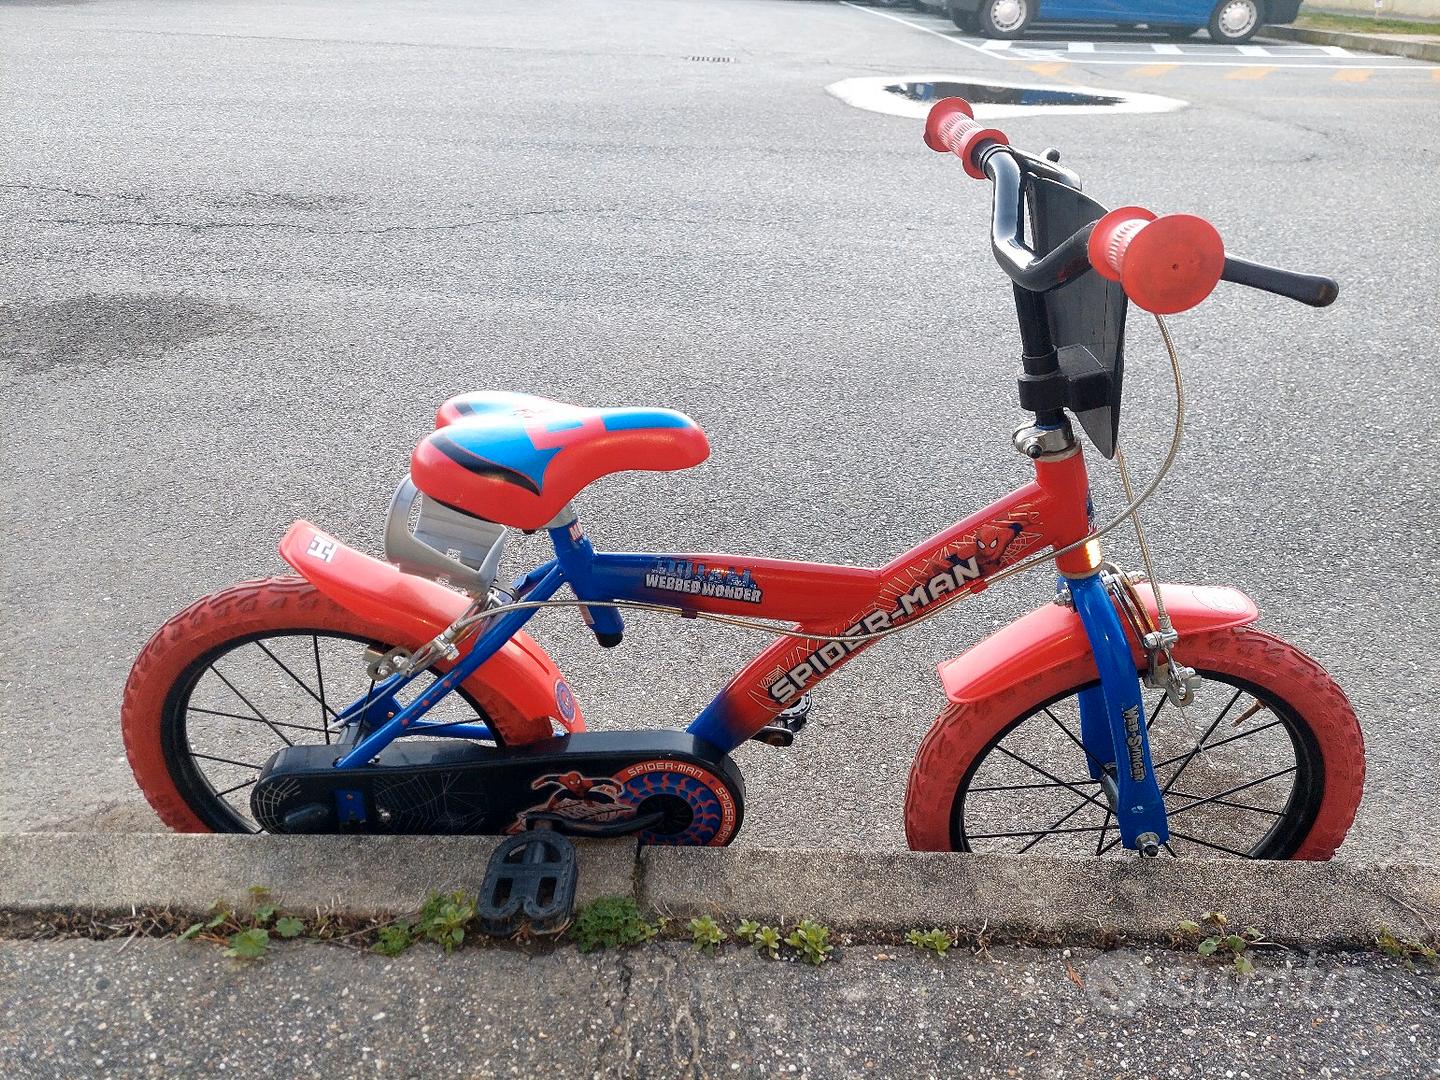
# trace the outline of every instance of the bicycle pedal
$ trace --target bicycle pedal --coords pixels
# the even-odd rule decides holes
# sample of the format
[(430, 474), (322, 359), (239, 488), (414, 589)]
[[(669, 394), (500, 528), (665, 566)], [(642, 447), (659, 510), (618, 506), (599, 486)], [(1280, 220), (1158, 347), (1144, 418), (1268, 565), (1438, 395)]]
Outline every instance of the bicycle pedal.
[(528, 926), (532, 932), (543, 935), (557, 933), (567, 925), (573, 910), (577, 875), (577, 863), (574, 845), (569, 839), (550, 829), (537, 829), (507, 838), (497, 848), (489, 860), (478, 900), (477, 912), (483, 931), (494, 936), (509, 936)]
[(751, 736), (752, 740), (778, 747), (787, 747), (793, 744), (795, 738), (805, 725), (812, 705), (811, 694), (805, 693), (796, 703), (777, 714), (771, 722)]

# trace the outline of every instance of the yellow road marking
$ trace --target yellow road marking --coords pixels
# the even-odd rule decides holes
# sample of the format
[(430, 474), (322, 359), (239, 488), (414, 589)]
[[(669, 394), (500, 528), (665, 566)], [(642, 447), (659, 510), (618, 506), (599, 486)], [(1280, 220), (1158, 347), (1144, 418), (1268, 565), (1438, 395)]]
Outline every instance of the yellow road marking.
[(1332, 78), (1332, 81), (1354, 83), (1363, 82), (1369, 79), (1372, 73), (1369, 69), (1348, 68), (1337, 71)]
[(1027, 65), (1028, 70), (1040, 75), (1053, 76), (1061, 72), (1067, 65), (1064, 63), (1039, 63)]
[(1264, 78), (1273, 72), (1276, 68), (1264, 66), (1248, 66), (1239, 68), (1224, 77), (1229, 80), (1256, 80)]
[(1175, 69), (1179, 64), (1158, 63), (1138, 67), (1130, 70), (1127, 74), (1136, 77), (1159, 77)]

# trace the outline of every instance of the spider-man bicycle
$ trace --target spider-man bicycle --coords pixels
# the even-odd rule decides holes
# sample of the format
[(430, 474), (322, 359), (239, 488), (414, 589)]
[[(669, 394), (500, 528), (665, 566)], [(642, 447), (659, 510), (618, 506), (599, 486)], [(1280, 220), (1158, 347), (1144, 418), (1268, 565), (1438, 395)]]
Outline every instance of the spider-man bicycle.
[[(1033, 481), (876, 569), (735, 555), (607, 553), (594, 548), (571, 504), (591, 481), (619, 470), (676, 470), (699, 464), (709, 453), (703, 430), (684, 414), (657, 408), (582, 408), (523, 393), (469, 393), (444, 402), (389, 510), (385, 562), (365, 555), (304, 520), (291, 526), (279, 549), (299, 576), (245, 582), (201, 600), (163, 625), (138, 657), (124, 695), (123, 728), (131, 765), (148, 800), (171, 828), (199, 831), (634, 835), (647, 844), (729, 844), (743, 819), (743, 782), (730, 752), (750, 738), (787, 746), (803, 725), (814, 687), (869, 646), (1022, 569), (1050, 561), (1058, 572), (1058, 596), (939, 668), (946, 703), (915, 755), (905, 803), (906, 834), (914, 849), (1225, 854), (1262, 858), (1328, 859), (1345, 837), (1361, 795), (1363, 738), (1346, 696), (1312, 659), (1256, 627), (1257, 606), (1234, 588), (1153, 583), (1102, 561), (1098, 535), (1129, 519), (1160, 478), (1097, 531), (1075, 419), (1104, 457), (1117, 456), (1126, 300), (1158, 315), (1193, 308), (1223, 279), (1323, 307), (1337, 296), (1335, 282), (1228, 257), (1214, 228), (1198, 218), (1097, 205), (1052, 150), (1032, 156), (977, 121), (959, 98), (934, 105), (924, 135), (931, 149), (957, 154), (969, 176), (993, 182), (993, 254), (1013, 281), (1022, 347), (1019, 403), (1034, 417), (1013, 439), (1035, 468)], [(724, 686), (685, 731), (589, 732), (571, 685), (523, 627), (542, 607), (576, 608), (602, 647), (621, 644), (626, 607), (763, 628), (777, 637)], [(503, 588), (495, 585), (507, 530), (547, 531), (555, 556)]]

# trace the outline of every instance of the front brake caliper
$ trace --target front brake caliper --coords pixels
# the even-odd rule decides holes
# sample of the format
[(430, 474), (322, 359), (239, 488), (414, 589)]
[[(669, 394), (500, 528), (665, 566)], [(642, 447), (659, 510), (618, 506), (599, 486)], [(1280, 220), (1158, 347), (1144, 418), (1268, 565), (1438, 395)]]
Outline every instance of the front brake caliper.
[(1128, 574), (1108, 562), (1101, 571), (1122, 615), (1134, 633), (1147, 657), (1147, 668), (1143, 681), (1147, 687), (1163, 689), (1172, 704), (1182, 708), (1191, 704), (1202, 681), (1196, 670), (1180, 663), (1174, 658), (1173, 651), (1179, 640), (1179, 634), (1172, 627), (1158, 628), (1135, 591), (1136, 582), (1145, 580), (1141, 576)]

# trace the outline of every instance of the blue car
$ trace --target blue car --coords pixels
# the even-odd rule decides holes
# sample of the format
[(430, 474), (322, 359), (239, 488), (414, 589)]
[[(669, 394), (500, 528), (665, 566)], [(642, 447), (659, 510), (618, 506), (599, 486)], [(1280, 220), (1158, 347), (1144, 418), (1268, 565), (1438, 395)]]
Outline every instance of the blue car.
[(1037, 23), (1098, 23), (1129, 27), (1142, 25), (1180, 41), (1205, 28), (1216, 43), (1237, 44), (1247, 41), (1264, 25), (1290, 23), (1295, 19), (1302, 0), (938, 0), (925, 0), (926, 6), (943, 7), (960, 29), (997, 39), (1016, 39)]

